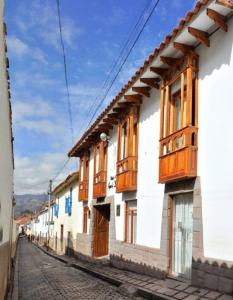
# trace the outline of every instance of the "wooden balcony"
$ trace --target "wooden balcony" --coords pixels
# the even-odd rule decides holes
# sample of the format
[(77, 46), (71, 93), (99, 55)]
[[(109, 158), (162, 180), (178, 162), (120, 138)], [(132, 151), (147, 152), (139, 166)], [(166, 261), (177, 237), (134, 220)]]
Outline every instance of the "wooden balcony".
[(117, 162), (117, 166), (116, 185), (116, 192), (135, 191), (137, 188), (137, 157), (135, 156), (130, 156), (126, 158)]
[(160, 154), (159, 177), (159, 183), (165, 183), (177, 181), (189, 178), (196, 177), (197, 173), (197, 128), (193, 126), (188, 126), (160, 140)]
[(88, 199), (88, 181), (86, 180), (87, 181), (83, 181), (79, 183), (79, 201), (87, 201)]
[(93, 192), (93, 196), (94, 198), (105, 197), (106, 195), (106, 188), (107, 176), (107, 172), (105, 171), (99, 171), (94, 177)]

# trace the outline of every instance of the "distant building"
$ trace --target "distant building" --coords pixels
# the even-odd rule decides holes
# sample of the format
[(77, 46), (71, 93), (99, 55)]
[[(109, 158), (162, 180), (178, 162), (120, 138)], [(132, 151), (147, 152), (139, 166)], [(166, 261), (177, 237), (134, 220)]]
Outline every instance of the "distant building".
[[(6, 27), (3, 21), (3, 9), (4, 4), (3, 0), (0, 0), (0, 271), (0, 300), (4, 299), (6, 292), (8, 282), (10, 278), (11, 268), (11, 260), (12, 252), (15, 240), (15, 224), (13, 221), (13, 214), (14, 216), (13, 207), (14, 206), (13, 199), (13, 175), (14, 163), (13, 156), (12, 133), (11, 107), (9, 85), (9, 76), (8, 72), (9, 62), (6, 53), (7, 48), (6, 45)], [(13, 232), (14, 234), (13, 240), (12, 241)]]

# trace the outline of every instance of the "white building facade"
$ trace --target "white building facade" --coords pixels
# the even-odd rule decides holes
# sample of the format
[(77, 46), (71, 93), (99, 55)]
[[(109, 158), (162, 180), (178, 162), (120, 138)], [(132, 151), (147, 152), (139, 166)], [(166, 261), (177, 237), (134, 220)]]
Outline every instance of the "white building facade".
[(190, 281), (196, 285), (229, 293), (233, 292), (233, 239), (231, 233), (233, 231), (231, 182), (232, 178), (233, 160), (232, 156), (233, 140), (230, 134), (231, 123), (233, 91), (232, 79), (233, 75), (233, 5), (231, 1), (216, 0), (209, 1), (205, 0), (197, 3), (193, 11), (189, 12), (173, 31), (150, 56), (105, 110), (71, 150), (69, 156), (80, 157), (79, 200), (80, 206), (88, 208), (88, 213), (80, 218), (79, 222), (83, 222), (83, 233), (86, 232), (85, 251), (76, 251), (96, 257), (109, 256), (114, 265), (157, 276), (162, 278), (168, 275)]
[(10, 100), (9, 83), (8, 81), (9, 77), (7, 68), (10, 66), (6, 54), (6, 27), (3, 21), (3, 15), (4, 5), (3, 1), (0, 1), (0, 145), (1, 143), (0, 150), (0, 264), (1, 268), (0, 277), (0, 299), (4, 299), (6, 292), (8, 282), (10, 278), (11, 268), (12, 249), (15, 243), (15, 237), (13, 237), (15, 222), (13, 225), (13, 170), (14, 166), (13, 157), (12, 134), (11, 121), (11, 107)]

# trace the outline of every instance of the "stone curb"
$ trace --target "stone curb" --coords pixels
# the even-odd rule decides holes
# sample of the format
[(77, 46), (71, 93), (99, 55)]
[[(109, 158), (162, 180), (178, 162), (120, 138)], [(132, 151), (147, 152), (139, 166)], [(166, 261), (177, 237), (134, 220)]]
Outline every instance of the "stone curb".
[[(78, 269), (95, 277), (103, 280), (118, 287), (122, 284), (124, 283), (124, 282), (115, 278), (108, 276), (85, 267), (78, 264), (71, 263), (70, 266), (76, 269)], [(147, 299), (156, 300), (174, 300), (174, 298), (157, 293), (149, 291), (138, 286), (135, 287), (138, 289), (139, 295)], [(69, 264), (69, 261), (49, 252), (39, 245), (38, 245), (34, 243), (33, 244), (46, 254), (65, 264)]]

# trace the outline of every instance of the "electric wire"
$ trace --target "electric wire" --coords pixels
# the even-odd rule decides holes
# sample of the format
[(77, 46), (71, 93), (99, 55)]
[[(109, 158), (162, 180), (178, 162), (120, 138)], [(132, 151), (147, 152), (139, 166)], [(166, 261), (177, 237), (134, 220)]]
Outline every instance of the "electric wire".
[[(134, 34), (137, 30), (137, 28), (141, 22), (146, 12), (149, 8), (152, 2), (152, 0), (149, 0), (142, 11), (137, 21), (133, 27), (131, 29), (129, 35), (122, 48), (117, 58), (113, 63), (107, 76), (101, 87), (101, 90), (92, 103), (89, 110), (89, 115), (91, 114), (97, 101), (101, 95), (101, 94), (109, 81), (112, 74), (123, 57), (122, 57), (127, 48), (130, 44)], [(82, 132), (84, 126), (87, 120), (86, 117), (80, 128), (80, 132)]]
[[(142, 27), (136, 37), (133, 43), (129, 49), (119, 68), (117, 72), (111, 81), (110, 84), (106, 90), (103, 97), (99, 103), (91, 116), (91, 118), (87, 126), (89, 126), (93, 120), (96, 114), (103, 103), (121, 71), (125, 64), (129, 56), (134, 48), (146, 26), (158, 4), (159, 4), (160, 0), (157, 0), (152, 8), (145, 21)], [(56, 0), (57, 5), (58, 21), (59, 25), (60, 39), (63, 55), (64, 70), (65, 76), (65, 80), (67, 95), (68, 109), (70, 124), (71, 133), (72, 139), (72, 144), (74, 140), (73, 123), (71, 107), (69, 88), (68, 82), (67, 69), (66, 58), (64, 44), (63, 40), (61, 22), (60, 9), (60, 5), (59, 0)], [(130, 41), (130, 36), (125, 43), (117, 59), (110, 70), (109, 75), (114, 70), (121, 58), (124, 52)], [(152, 1), (149, 1), (141, 14), (132, 31), (130, 32), (134, 32), (142, 19), (147, 9), (150, 5)], [(52, 181), (53, 181), (59, 176), (66, 166), (70, 160), (70, 158), (68, 158), (53, 178)], [(109, 77), (103, 82), (103, 89), (106, 85)], [(91, 110), (93, 106), (92, 104)]]
[(124, 60), (116, 74), (112, 80), (110, 85), (106, 91), (103, 98), (102, 99), (99, 103), (92, 116), (89, 122), (88, 126), (90, 125), (99, 109), (106, 98), (113, 85), (121, 71), (127, 60), (129, 56), (134, 48), (142, 33), (151, 17), (154, 11), (158, 5), (160, 1), (161, 0), (157, 0), (154, 5), (151, 11), (145, 21), (134, 42), (130, 48)]
[(70, 127), (72, 144), (74, 143), (74, 135), (73, 122), (71, 105), (69, 88), (67, 70), (67, 65), (65, 49), (63, 38), (61, 20), (60, 5), (60, 1), (58, 0), (56, 0), (57, 7), (58, 23), (59, 28), (60, 42), (62, 50), (63, 59), (64, 71), (65, 82), (67, 97), (68, 111)]

